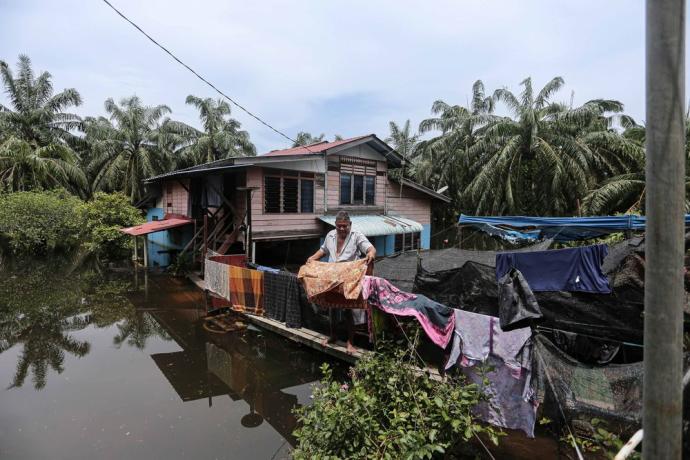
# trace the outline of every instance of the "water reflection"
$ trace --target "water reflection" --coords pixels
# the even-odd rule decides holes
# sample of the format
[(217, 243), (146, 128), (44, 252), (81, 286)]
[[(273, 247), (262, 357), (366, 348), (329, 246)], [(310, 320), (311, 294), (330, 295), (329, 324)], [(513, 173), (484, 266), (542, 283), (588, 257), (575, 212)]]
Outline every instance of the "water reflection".
[(147, 339), (152, 336), (168, 337), (153, 319), (136, 309), (128, 300), (126, 295), (133, 285), (121, 275), (109, 278), (98, 272), (86, 272), (65, 276), (60, 274), (62, 268), (58, 266), (32, 266), (11, 274), (4, 273), (0, 280), (0, 353), (16, 346), (21, 346), (15, 374), (9, 388), (23, 386), (30, 372), (35, 390), (43, 389), (47, 383), (49, 368), (58, 374), (63, 373), (66, 353), (79, 358), (89, 354), (90, 342), (73, 338), (72, 332), (80, 331), (92, 325), (102, 329), (116, 324), (119, 332), (112, 340), (117, 347), (124, 343), (143, 350)]
[[(116, 457), (139, 458), (162, 455), (164, 449), (178, 453), (193, 440), (204, 445), (200, 456), (212, 458), (260, 458), (258, 451), (281, 458), (295, 441), (292, 434), (297, 422), (291, 409), (310, 400), (311, 386), (320, 376), (319, 366), (327, 357), (277, 336), (253, 328), (223, 335), (206, 332), (201, 324), (205, 309), (203, 294), (185, 280), (160, 276), (87, 272), (62, 276), (59, 269), (33, 269), (0, 277), (0, 378), (9, 377), (5, 390), (0, 389), (0, 406), (12, 411), (0, 411), (0, 457), (39, 458), (32, 450), (43, 448), (48, 452), (73, 441), (69, 451), (62, 452), (56, 457), (95, 458), (101, 451), (95, 447), (111, 443), (110, 449), (121, 449), (123, 427), (139, 424), (139, 430), (151, 439), (161, 436), (165, 445), (148, 446), (112, 454)], [(93, 444), (83, 443), (64, 419), (81, 406), (73, 404), (76, 397), (97, 409), (70, 418), (81, 433), (90, 426), (101, 427)], [(50, 403), (54, 419), (53, 440), (43, 432), (34, 432), (32, 438), (23, 439), (16, 434), (27, 420), (40, 427), (50, 425), (44, 411), (34, 409)], [(169, 440), (172, 427), (189, 418), (195, 430)], [(32, 388), (47, 397), (31, 397)], [(173, 391), (177, 401), (162, 396)], [(108, 431), (113, 415), (118, 423)], [(165, 421), (173, 413), (177, 423)], [(199, 402), (208, 409), (199, 413)], [(225, 433), (222, 428), (232, 420)], [(78, 380), (78, 387), (68, 384)]]

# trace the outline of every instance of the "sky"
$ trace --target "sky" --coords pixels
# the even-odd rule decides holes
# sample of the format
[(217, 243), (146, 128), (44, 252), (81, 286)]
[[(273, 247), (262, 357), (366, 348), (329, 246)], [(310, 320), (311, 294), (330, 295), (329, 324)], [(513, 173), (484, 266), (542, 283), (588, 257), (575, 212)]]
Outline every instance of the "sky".
[[(480, 78), (489, 92), (504, 87), (518, 93), (522, 79), (531, 77), (537, 89), (558, 75), (567, 83), (555, 99), (580, 104), (595, 98), (617, 99), (625, 104), (626, 113), (644, 122), (644, 2), (640, 0), (585, 0), (556, 2), (536, 0), (417, 0), (295, 0), (291, 1), (187, 0), (111, 0), (112, 4), (207, 79), (245, 107), (292, 138), (300, 131), (347, 137), (374, 133), (383, 139), (389, 135), (389, 120), (401, 124), (409, 118), (414, 128), (430, 115), (431, 104), (439, 99), (451, 104), (467, 105), (473, 83)], [(84, 103), (73, 111), (81, 115), (105, 115), (103, 104), (108, 97), (118, 100), (136, 94), (148, 105), (167, 104), (172, 110), (173, 118), (199, 127), (198, 113), (184, 102), (187, 95), (218, 97), (216, 93), (146, 39), (100, 0), (0, 0), (0, 58), (14, 66), (20, 53), (31, 57), (35, 71), (50, 71), (55, 89), (77, 88)], [(290, 146), (288, 141), (233, 106), (233, 117), (240, 121), (261, 153)]]

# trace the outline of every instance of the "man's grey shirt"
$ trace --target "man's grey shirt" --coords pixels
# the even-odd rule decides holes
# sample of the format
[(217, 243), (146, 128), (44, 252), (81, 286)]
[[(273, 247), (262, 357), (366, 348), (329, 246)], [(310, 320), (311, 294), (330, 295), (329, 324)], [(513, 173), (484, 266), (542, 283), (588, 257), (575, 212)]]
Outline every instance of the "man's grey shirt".
[(331, 230), (326, 236), (321, 248), (328, 256), (328, 262), (347, 262), (356, 260), (359, 254), (365, 255), (372, 245), (366, 237), (360, 231), (351, 230), (345, 242), (341, 253), (337, 256), (337, 230)]

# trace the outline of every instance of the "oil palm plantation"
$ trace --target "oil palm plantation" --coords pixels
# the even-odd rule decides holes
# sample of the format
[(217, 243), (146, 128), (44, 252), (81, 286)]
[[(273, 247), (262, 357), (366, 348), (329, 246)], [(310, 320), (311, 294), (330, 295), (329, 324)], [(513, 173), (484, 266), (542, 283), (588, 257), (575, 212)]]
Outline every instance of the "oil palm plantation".
[(105, 101), (105, 109), (110, 117), (86, 118), (84, 129), (93, 158), (89, 166), (89, 174), (92, 180), (94, 190), (123, 191), (134, 203), (144, 195), (142, 179), (173, 169), (175, 164), (172, 152), (179, 142), (179, 127), (166, 116), (172, 110), (165, 105), (147, 106), (136, 96), (123, 99), (118, 105), (111, 97)]
[(401, 128), (395, 121), (389, 122), (390, 134), (385, 140), (385, 142), (393, 146), (393, 148), (407, 160), (411, 159), (415, 156), (415, 152), (419, 141), (420, 135), (417, 133), (412, 133), (410, 127), (410, 121), (408, 118)]
[(72, 132), (81, 127), (81, 120), (77, 115), (67, 112), (68, 109), (81, 104), (81, 97), (75, 89), (65, 89), (55, 95), (52, 84), (52, 76), (46, 71), (35, 77), (30, 60), (27, 56), (19, 55), (16, 75), (5, 61), (0, 61), (0, 74), (9, 102), (7, 106), (0, 104), (0, 188), (11, 191), (62, 186), (76, 192), (83, 192), (87, 185), (83, 172), (79, 167), (79, 158), (74, 149), (81, 141)]
[[(635, 212), (644, 212), (645, 206), (645, 164), (644, 160), (639, 162), (628, 172), (611, 177), (604, 180), (591, 189), (583, 201), (585, 212), (592, 214), (605, 214)], [(642, 147), (645, 143), (646, 133), (644, 125), (639, 125), (627, 120), (623, 125), (626, 129), (623, 134), (623, 138)], [(686, 176), (685, 180), (686, 188), (686, 212), (690, 212), (690, 136), (690, 114), (686, 114), (686, 142), (685, 146), (686, 164)]]
[(434, 117), (421, 121), (419, 128), (420, 134), (436, 133), (431, 139), (420, 142), (414, 152), (413, 173), (416, 179), (434, 189), (448, 185), (448, 194), (453, 201), (454, 212), (467, 209), (468, 204), (462, 202), (462, 193), (469, 181), (468, 171), (470, 170), (469, 151), (479, 140), (487, 125), (497, 118), (493, 115), (494, 103), (492, 98), (486, 96), (483, 82), (477, 79), (472, 88), (472, 101), (469, 107), (454, 105), (438, 100), (433, 103), (431, 111)]
[(179, 152), (180, 157), (178, 166), (189, 166), (217, 160), (235, 156), (256, 156), (256, 148), (252, 143), (248, 132), (240, 129), (241, 125), (237, 120), (230, 118), (231, 108), (227, 102), (210, 98), (203, 99), (190, 94), (186, 99), (186, 104), (196, 107), (204, 130), (198, 130), (178, 122), (170, 122), (169, 128), (180, 136), (183, 146)]
[(554, 102), (553, 98), (564, 83), (562, 78), (556, 76), (536, 93), (529, 77), (521, 82), (522, 90), (518, 96), (506, 89), (495, 90), (493, 97), (495, 102), (504, 104), (512, 116), (502, 117), (491, 122), (485, 129), (480, 140), (468, 149), (469, 171), (472, 179), (465, 191), (466, 198), (472, 201), (478, 214), (522, 214), (541, 215), (578, 213), (580, 201), (597, 182), (608, 177), (628, 172), (642, 160), (642, 150), (638, 145), (623, 138), (608, 127), (611, 120), (609, 113), (619, 113), (623, 105), (616, 101), (594, 100), (574, 109), (564, 104)]
[(311, 134), (311, 133), (299, 131), (292, 146), (295, 147), (308, 145), (323, 141), (325, 137), (323, 133), (317, 136)]

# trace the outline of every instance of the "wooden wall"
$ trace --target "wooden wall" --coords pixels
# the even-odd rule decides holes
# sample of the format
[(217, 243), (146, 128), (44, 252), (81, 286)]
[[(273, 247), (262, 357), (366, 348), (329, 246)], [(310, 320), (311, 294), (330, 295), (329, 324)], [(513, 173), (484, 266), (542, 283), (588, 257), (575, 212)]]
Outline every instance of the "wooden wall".
[(402, 196), (401, 191), (400, 184), (389, 180), (387, 186), (388, 211), (390, 214), (399, 215), (416, 221), (423, 225), (431, 223), (431, 197), (408, 187), (402, 187)]
[(263, 232), (281, 232), (290, 231), (296, 233), (321, 233), (321, 224), (317, 217), (323, 213), (323, 201), (324, 195), (323, 178), (316, 174), (314, 189), (314, 213), (264, 213), (263, 176), (263, 170), (259, 167), (252, 167), (247, 170), (247, 186), (260, 188), (252, 193), (252, 233), (257, 236)]
[[(161, 209), (167, 214), (176, 214), (187, 215), (188, 207), (189, 194), (185, 188), (180, 183), (180, 181), (174, 180), (162, 183), (162, 195), (158, 200), (156, 206)], [(189, 180), (186, 179), (181, 181), (185, 186), (189, 187)]]

